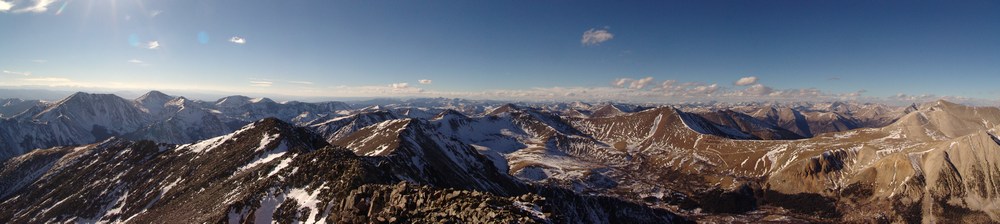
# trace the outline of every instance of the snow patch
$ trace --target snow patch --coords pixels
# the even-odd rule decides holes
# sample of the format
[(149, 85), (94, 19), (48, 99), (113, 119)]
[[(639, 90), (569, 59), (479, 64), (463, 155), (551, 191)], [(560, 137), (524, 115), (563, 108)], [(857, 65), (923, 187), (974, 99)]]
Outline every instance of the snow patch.
[(294, 155), (291, 157), (287, 158), (283, 160), (276, 166), (273, 169), (267, 176), (268, 177), (272, 176), (288, 166), (292, 160), (294, 156)]
[(179, 146), (178, 150), (186, 149), (192, 152), (196, 153), (207, 152), (217, 147), (231, 139), (238, 134), (254, 127), (254, 124), (250, 124), (232, 133), (220, 136), (206, 140), (192, 144), (187, 144)]
[(516, 201), (512, 204), (516, 207), (528, 213), (532, 216), (538, 219), (544, 220), (548, 220), (544, 213), (542, 213), (540, 207), (534, 204), (529, 203), (525, 202)]
[(286, 142), (282, 141), (279, 146), (265, 154), (258, 156), (255, 160), (248, 164), (239, 168), (237, 171), (237, 173), (250, 169), (262, 164), (267, 163), (282, 156), (286, 153), (288, 148)]
[(181, 182), (182, 178), (178, 177), (176, 180), (169, 184), (165, 186), (161, 189), (161, 195), (165, 195), (168, 192), (180, 182)]
[(278, 138), (279, 134), (275, 133), (275, 134), (268, 135), (267, 133), (264, 133), (259, 143), (259, 145), (255, 150), (255, 152), (260, 151), (266, 149), (266, 147), (269, 143)]
[(905, 137), (902, 132), (902, 129), (896, 129), (898, 130), (893, 130), (889, 135), (884, 138), (885, 139), (898, 139), (905, 138)]
[(260, 206), (254, 212), (254, 223), (272, 223), (273, 219), (273, 215), (279, 205), (285, 201), (286, 195), (284, 194), (279, 194), (276, 189), (272, 189), (261, 199)]
[(295, 188), (290, 190), (287, 194), (288, 198), (295, 199), (300, 208), (309, 208), (309, 211), (306, 215), (307, 220), (303, 223), (315, 223), (324, 222), (324, 217), (316, 217), (321, 215), (323, 215), (319, 213), (318, 206), (321, 202), (318, 198), (319, 194), (324, 187), (322, 186), (311, 193), (304, 189)]

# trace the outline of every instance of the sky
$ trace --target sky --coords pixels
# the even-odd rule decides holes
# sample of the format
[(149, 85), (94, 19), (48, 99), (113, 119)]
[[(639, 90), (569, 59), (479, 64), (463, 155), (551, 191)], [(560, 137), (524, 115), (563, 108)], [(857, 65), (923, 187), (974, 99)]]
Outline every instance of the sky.
[(382, 1), (88, 0), (0, 0), (0, 88), (33, 88), (63, 90), (151, 90), (315, 97), (442, 97), (533, 100), (601, 100), (671, 102), (711, 100), (730, 101), (807, 100), (877, 100), (921, 101), (941, 98), (972, 101), (998, 101), (1000, 93), (1000, 1), (450, 1)]

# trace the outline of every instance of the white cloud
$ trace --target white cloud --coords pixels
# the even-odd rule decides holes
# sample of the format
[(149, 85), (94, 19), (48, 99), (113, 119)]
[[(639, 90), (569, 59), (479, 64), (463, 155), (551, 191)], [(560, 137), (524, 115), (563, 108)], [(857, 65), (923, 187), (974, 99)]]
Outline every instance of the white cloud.
[(71, 80), (66, 78), (52, 77), (41, 77), (39, 78), (28, 78), (22, 79), (20, 80), (31, 82), (71, 82)]
[(630, 89), (641, 89), (645, 87), (648, 84), (653, 81), (654, 78), (652, 77), (646, 77), (632, 82), (629, 86)]
[(246, 42), (244, 38), (237, 36), (235, 36), (229, 39), (229, 41), (233, 43), (240, 44), (245, 44)]
[(615, 87), (624, 88), (626, 83), (627, 83), (633, 80), (629, 78), (617, 78), (613, 83), (613, 84)]
[(715, 93), (719, 90), (719, 86), (716, 84), (713, 84), (709, 85), (704, 85), (696, 86), (690, 89), (690, 91), (685, 94), (694, 95), (710, 95)]
[(160, 43), (159, 45), (158, 41), (150, 41), (152, 42), (148, 42), (147, 47), (148, 49), (152, 49), (154, 50), (159, 48), (160, 47)]
[(427, 84), (432, 84), (432, 80), (426, 79), (422, 79), (417, 81), (421, 84), (422, 84), (429, 85)]
[(734, 85), (739, 86), (746, 86), (755, 84), (758, 80), (758, 78), (754, 76), (749, 76), (747, 77), (743, 77), (737, 80), (734, 84)]
[(620, 78), (616, 79), (611, 83), (615, 87), (621, 88), (636, 89), (643, 89), (655, 79), (652, 77), (646, 77), (640, 79), (624, 78)]
[(307, 85), (311, 85), (315, 84), (313, 82), (303, 81), (288, 81), (288, 83), (297, 84)]
[(29, 76), (32, 74), (29, 72), (20, 72), (4, 70), (3, 71), (4, 74), (15, 75), (25, 76)]
[(0, 0), (0, 12), (5, 12), (10, 10), (14, 5), (12, 2), (8, 2)]
[(680, 97), (684, 98), (699, 97), (706, 97), (714, 94), (722, 88), (715, 84), (710, 84), (695, 82), (691, 82), (679, 83), (675, 80), (667, 80), (662, 82), (660, 86), (653, 88), (649, 91), (659, 93), (658, 96), (671, 97)]
[(887, 99), (893, 101), (908, 102), (927, 102), (937, 100), (946, 100), (955, 102), (964, 101), (969, 101), (970, 99), (965, 97), (945, 96), (939, 96), (932, 94), (919, 94), (913, 95), (907, 94), (899, 93), (892, 96), (887, 97)]
[(273, 82), (269, 81), (249, 81), (250, 85), (250, 86), (261, 87), (271, 87), (273, 84)]
[(127, 61), (129, 63), (138, 65), (143, 66), (149, 66), (150, 64), (145, 62), (141, 60), (135, 59), (131, 59)]
[(586, 46), (590, 46), (597, 45), (604, 42), (608, 41), (614, 38), (614, 35), (606, 29), (596, 29), (592, 28), (592, 29), (585, 31), (581, 39), (581, 43)]
[(409, 84), (407, 83), (392, 83), (394, 84), (390, 84), (389, 86), (394, 89), (402, 89), (409, 88)]
[(672, 86), (676, 83), (678, 82), (675, 80), (667, 80), (661, 83), (662, 88), (663, 87), (667, 87)]
[(55, 0), (33, 0), (34, 4), (28, 7), (18, 9), (14, 10), (14, 13), (22, 13), (26, 12), (39, 13), (45, 12), (48, 10), (48, 6), (57, 1)]
[(149, 13), (150, 18), (151, 17), (155, 17), (159, 15), (164, 11), (160, 10), (154, 10)]

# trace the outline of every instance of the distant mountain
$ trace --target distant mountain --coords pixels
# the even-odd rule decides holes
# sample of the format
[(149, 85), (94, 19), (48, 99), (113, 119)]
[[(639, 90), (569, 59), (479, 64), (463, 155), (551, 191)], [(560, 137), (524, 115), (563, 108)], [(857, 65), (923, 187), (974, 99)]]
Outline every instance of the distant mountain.
[(640, 111), (645, 108), (635, 106), (609, 103), (597, 106), (591, 110), (590, 117), (609, 117), (621, 115), (628, 113)]
[(774, 123), (758, 119), (742, 113), (730, 110), (719, 110), (721, 111), (697, 113), (698, 115), (714, 124), (727, 127), (731, 127), (748, 134), (758, 139), (769, 140), (783, 140), (800, 139), (805, 137), (791, 131), (785, 129)]
[(43, 108), (45, 104), (40, 101), (36, 100), (23, 100), (15, 98), (11, 99), (0, 99), (0, 118), (10, 118), (26, 112), (31, 113), (38, 108)]
[(143, 127), (135, 130), (123, 136), (130, 139), (146, 139), (155, 140), (159, 142), (177, 144), (187, 143), (203, 139), (209, 137), (222, 135), (232, 131), (219, 118), (208, 109), (204, 108), (199, 104), (183, 97), (178, 97), (157, 105), (156, 119), (152, 122), (148, 123)]
[(400, 118), (400, 116), (390, 111), (377, 110), (370, 112), (360, 112), (352, 115), (332, 118), (327, 120), (316, 120), (313, 122), (306, 124), (309, 128), (322, 135), (330, 142), (346, 137), (363, 128), (386, 121)]
[(356, 108), (362, 108), (374, 106), (378, 106), (392, 108), (426, 108), (449, 109), (459, 111), (463, 113), (472, 114), (482, 113), (492, 107), (506, 103), (501, 101), (483, 100), (473, 100), (450, 98), (418, 98), (401, 100), (399, 99), (388, 99), (382, 98), (363, 101), (350, 102), (350, 106)]
[(12, 117), (0, 116), (0, 160), (19, 155), (34, 149), (65, 145), (90, 144), (114, 136), (137, 140), (145, 139), (174, 144), (187, 143), (224, 134), (253, 121), (269, 117), (276, 117), (288, 121), (310, 115), (317, 117), (336, 117), (339, 110), (349, 109), (344, 103), (338, 102), (306, 103), (294, 102), (278, 103), (265, 98), (253, 99), (240, 96), (232, 96), (221, 99), (214, 103), (190, 100), (186, 98), (170, 96), (158, 91), (151, 91), (131, 101), (111, 94), (93, 94), (78, 92), (56, 102), (46, 104), (36, 101), (5, 100), (4, 111), (22, 111)]
[(143, 111), (153, 115), (160, 115), (163, 111), (164, 108), (167, 103), (176, 98), (157, 91), (151, 91), (147, 93), (134, 100), (135, 104)]

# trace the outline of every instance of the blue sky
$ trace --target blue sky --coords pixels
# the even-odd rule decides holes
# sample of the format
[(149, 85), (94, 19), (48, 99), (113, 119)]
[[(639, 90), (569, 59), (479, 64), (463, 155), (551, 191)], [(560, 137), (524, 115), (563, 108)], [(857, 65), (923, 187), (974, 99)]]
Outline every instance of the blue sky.
[(1000, 17), (1000, 2), (992, 1), (644, 1), (627, 2), (609, 1), (304, 1), (0, 0), (0, 85), (10, 88), (89, 89), (112, 89), (221, 92), (242, 94), (340, 97), (429, 96), (511, 99), (573, 99), (672, 101), (711, 99), (721, 100), (818, 99), (885, 99), (916, 100), (942, 97), (988, 99), (1000, 99)]

